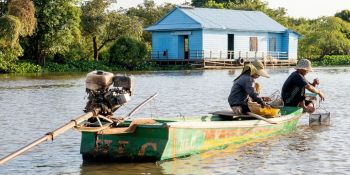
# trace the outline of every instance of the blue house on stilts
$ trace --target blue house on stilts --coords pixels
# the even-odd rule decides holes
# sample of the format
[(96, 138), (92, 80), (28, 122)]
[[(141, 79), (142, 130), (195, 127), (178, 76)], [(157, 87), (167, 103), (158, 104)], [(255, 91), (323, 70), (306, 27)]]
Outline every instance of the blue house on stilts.
[(297, 58), (298, 44), (299, 34), (286, 28), (263, 13), (258, 11), (251, 11), (204, 8), (196, 8), (189, 6), (177, 6), (154, 25), (146, 28), (146, 31), (152, 32), (152, 60), (157, 61), (167, 60), (180, 61), (196, 61), (205, 59), (230, 60), (243, 64), (244, 61), (248, 61), (252, 59), (259, 59), (280, 61), (281, 60), (295, 62)]

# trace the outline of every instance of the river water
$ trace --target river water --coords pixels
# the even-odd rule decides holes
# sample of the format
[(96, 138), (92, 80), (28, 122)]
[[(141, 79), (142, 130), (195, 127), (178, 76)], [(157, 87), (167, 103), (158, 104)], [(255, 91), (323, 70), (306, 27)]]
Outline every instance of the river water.
[[(306, 77), (311, 81), (318, 76), (321, 82), (319, 87), (326, 95), (326, 100), (322, 105), (331, 112), (331, 126), (325, 127), (309, 128), (307, 117), (302, 118), (297, 129), (294, 133), (239, 147), (230, 146), (222, 150), (215, 150), (184, 158), (159, 163), (110, 163), (106, 164), (98, 163), (84, 163), (79, 152), (81, 135), (78, 131), (71, 130), (61, 135), (52, 142), (46, 142), (36, 147), (30, 151), (0, 166), (0, 174), (34, 174), (38, 175), (55, 174), (80, 174), (84, 175), (107, 174), (232, 174), (350, 174), (350, 168), (350, 128), (348, 96), (350, 92), (350, 68), (339, 67), (335, 68), (317, 68)], [(68, 122), (74, 117), (81, 115), (86, 102), (85, 85), (84, 86), (85, 74), (52, 74), (39, 76), (33, 75), (22, 76), (8, 75), (0, 75), (0, 158), (4, 156)], [(206, 114), (212, 111), (228, 109), (227, 98), (234, 78), (239, 75), (240, 70), (206, 70), (204, 71), (185, 71), (133, 73), (136, 81), (136, 85), (132, 101), (115, 113), (116, 116), (123, 116), (144, 100), (156, 92), (160, 93), (155, 101), (147, 105), (133, 117), (166, 117), (176, 116), (180, 117)], [(281, 88), (284, 81), (294, 69), (282, 68), (269, 68), (271, 78), (267, 79), (262, 77), (257, 80), (262, 86), (262, 93), (268, 95)]]

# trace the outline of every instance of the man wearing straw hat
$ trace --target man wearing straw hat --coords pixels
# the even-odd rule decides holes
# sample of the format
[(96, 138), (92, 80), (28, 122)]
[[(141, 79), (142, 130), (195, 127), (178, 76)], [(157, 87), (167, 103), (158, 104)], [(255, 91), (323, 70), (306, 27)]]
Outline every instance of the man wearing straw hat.
[(311, 62), (309, 60), (305, 59), (301, 59), (297, 64), (295, 68), (297, 70), (291, 74), (287, 79), (284, 84), (282, 88), (282, 98), (286, 106), (298, 106), (303, 108), (305, 112), (312, 113), (315, 111), (315, 107), (313, 103), (310, 101), (306, 101), (305, 98), (305, 88), (309, 91), (319, 95), (320, 99), (323, 101), (325, 98), (324, 94), (319, 90), (314, 87), (319, 84), (319, 80), (318, 79), (314, 79), (313, 83), (308, 82), (305, 77), (309, 72), (313, 71), (311, 66)]
[(269, 78), (269, 74), (265, 71), (264, 66), (260, 61), (256, 60), (251, 63), (247, 64), (243, 67), (242, 73), (234, 80), (234, 83), (229, 96), (228, 99), (229, 104), (234, 114), (235, 115), (239, 115), (244, 114), (250, 111), (248, 107), (248, 99), (249, 97), (254, 101), (258, 103), (263, 107), (268, 106), (259, 95), (257, 91), (255, 89), (255, 79), (259, 78), (261, 76)]

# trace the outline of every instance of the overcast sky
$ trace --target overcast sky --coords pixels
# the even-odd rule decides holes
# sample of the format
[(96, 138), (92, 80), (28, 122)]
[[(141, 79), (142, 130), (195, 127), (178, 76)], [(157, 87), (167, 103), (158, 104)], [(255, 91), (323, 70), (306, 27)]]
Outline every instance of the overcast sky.
[[(263, 0), (269, 3), (269, 7), (273, 8), (282, 7), (286, 8), (289, 16), (296, 17), (316, 18), (322, 16), (333, 16), (335, 13), (345, 9), (350, 9), (350, 0)], [(143, 0), (117, 0), (117, 8), (121, 7), (126, 8), (137, 6), (137, 4), (143, 3)], [(186, 2), (190, 2), (190, 0), (153, 0), (158, 4), (162, 4), (166, 2), (176, 4), (180, 4)]]

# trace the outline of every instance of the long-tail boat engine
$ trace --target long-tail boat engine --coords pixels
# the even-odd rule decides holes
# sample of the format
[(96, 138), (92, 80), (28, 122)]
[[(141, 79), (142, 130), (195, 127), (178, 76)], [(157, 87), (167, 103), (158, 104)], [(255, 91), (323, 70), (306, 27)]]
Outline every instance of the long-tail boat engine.
[(106, 116), (112, 115), (114, 111), (115, 111), (124, 104), (125, 104), (129, 101), (132, 94), (132, 90), (134, 82), (132, 77), (114, 75), (113, 73), (101, 71), (94, 71), (87, 74), (86, 81), (86, 91), (88, 95), (88, 101), (84, 111), (87, 112), (94, 111), (94, 109), (98, 108), (102, 109), (101, 110), (100, 114)]

